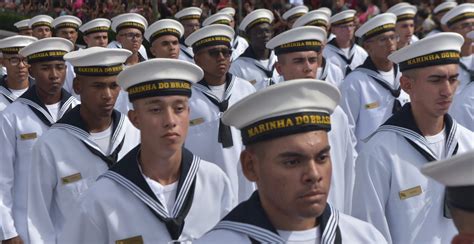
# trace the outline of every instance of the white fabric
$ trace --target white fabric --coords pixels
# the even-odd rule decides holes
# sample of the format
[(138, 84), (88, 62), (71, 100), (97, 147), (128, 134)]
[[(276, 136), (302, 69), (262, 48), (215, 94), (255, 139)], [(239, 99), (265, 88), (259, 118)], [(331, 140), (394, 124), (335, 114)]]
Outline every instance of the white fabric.
[[(140, 200), (127, 189), (108, 178), (101, 178), (83, 195), (79, 206), (72, 219), (64, 229), (63, 235), (59, 238), (59, 243), (115, 243), (115, 241), (137, 236), (142, 236), (144, 243), (167, 243), (172, 240), (165, 226), (151, 211), (147, 205)], [(193, 203), (185, 219), (185, 224), (180, 239), (191, 240), (200, 237), (209, 230), (235, 206), (235, 202), (231, 193), (231, 187), (228, 179), (222, 171), (213, 164), (202, 160), (197, 173)]]
[(445, 128), (443, 128), (440, 132), (435, 135), (429, 136), (425, 136), (426, 139), (428, 143), (429, 148), (432, 150), (439, 159), (443, 159), (446, 157), (445, 142), (446, 137), (445, 132)]
[(187, 61), (194, 64), (194, 54), (192, 48), (193, 47), (187, 47), (184, 45), (180, 43), (180, 50), (179, 54), (178, 59), (182, 60)]
[(390, 83), (391, 87), (396, 87), (394, 86), (399, 84), (395, 84), (394, 74), (394, 70), (392, 67), (392, 69), (386, 72), (384, 71), (378, 70), (378, 71), (385, 80)]
[(344, 54), (345, 57), (349, 58), (350, 56), (349, 57), (350, 47), (346, 48), (341, 48), (341, 50)]
[[(372, 243), (383, 244), (387, 242), (377, 229), (372, 225), (347, 215), (340, 213), (339, 216), (339, 226), (341, 233), (342, 243), (359, 244), (363, 244)], [(192, 243), (200, 244), (217, 243), (236, 244), (240, 244), (251, 243), (251, 242), (248, 236), (237, 232), (226, 230), (213, 230), (205, 235), (200, 239)]]
[(146, 181), (156, 196), (158, 200), (162, 203), (165, 208), (166, 212), (171, 215), (171, 212), (175, 203), (178, 187), (178, 181), (176, 181), (172, 183), (167, 185), (163, 185), (156, 181), (146, 176), (142, 173)]
[[(148, 60), (148, 58), (146, 50), (144, 46), (142, 45), (141, 45), (138, 51), (145, 60)], [(122, 48), (122, 46), (119, 42), (115, 41), (110, 42), (107, 46), (107, 48)]]
[(246, 39), (238, 35), (237, 35), (233, 41), (232, 48), (233, 52), (231, 58), (232, 63), (234, 61), (246, 50), (249, 45)]
[[(27, 223), (27, 191), (28, 187), (30, 167), (32, 163), (32, 150), (33, 146), (41, 135), (50, 128), (42, 122), (27, 104), (17, 100), (6, 108), (2, 113), (0, 119), (0, 144), (2, 148), (0, 155), (0, 191), (0, 240), (8, 239), (20, 235), (24, 242), (28, 244)], [(75, 99), (72, 104), (73, 107), (79, 103)], [(26, 139), (24, 135), (30, 135)]]
[[(107, 164), (100, 158), (91, 152), (84, 144), (83, 138), (63, 127), (56, 127), (57, 123), (46, 133), (42, 136), (33, 149), (33, 156), (30, 173), (30, 180), (28, 188), (28, 231), (30, 240), (34, 243), (56, 243), (58, 236), (71, 214), (78, 211), (77, 206), (80, 196), (90, 187), (94, 184), (100, 175), (108, 170)], [(139, 143), (139, 131), (124, 117), (120, 131), (114, 144), (113, 151), (125, 137), (123, 145), (118, 155), (119, 160)], [(63, 184), (63, 180), (79, 173), (80, 177), (72, 182)], [(88, 145), (98, 148), (93, 142), (89, 141)], [(125, 217), (122, 221), (128, 221)], [(105, 189), (104, 193), (109, 192)]]
[[(458, 87), (456, 91), (456, 96), (462, 92), (464, 92), (463, 91), (467, 84), (471, 83), (471, 80), (470, 73), (459, 65), (458, 72), (459, 72), (459, 76), (458, 77), (459, 83)], [(468, 69), (470, 70), (474, 70), (474, 59), (473, 61), (474, 54), (469, 56), (463, 57), (460, 58), (460, 62)]]
[(70, 63), (67, 61), (65, 62), (66, 66), (66, 77), (63, 86), (64, 89), (79, 100), (80, 100), (80, 95), (79, 95), (74, 91), (73, 84), (74, 79), (76, 76), (75, 71), (74, 73), (74, 68), (71, 63)]
[(0, 86), (0, 114), (7, 106), (11, 104), (9, 100), (6, 97), (6, 96), (10, 98), (15, 100), (23, 94), (29, 88), (19, 90), (15, 90), (6, 88), (7, 87)]
[(344, 74), (345, 70), (343, 70), (333, 63), (329, 62), (326, 59), (326, 67), (323, 69), (322, 67), (318, 67), (316, 78), (317, 79), (325, 80), (326, 81), (338, 87), (340, 86), (344, 79)]
[(112, 123), (108, 128), (103, 131), (94, 133), (91, 132), (91, 140), (94, 141), (105, 155), (109, 155), (110, 153), (111, 145), (112, 127)]
[(323, 56), (326, 60), (326, 61), (335, 65), (341, 69), (343, 73), (345, 72), (347, 65), (349, 65), (350, 69), (353, 70), (364, 62), (368, 55), (366, 51), (360, 46), (356, 44), (354, 45), (353, 50), (354, 55), (351, 63), (347, 64), (346, 61), (338, 54), (343, 54), (348, 58), (349, 58), (349, 54), (344, 52), (343, 50), (337, 48), (337, 47), (327, 44), (323, 50)]
[(129, 101), (128, 92), (127, 92), (122, 89), (121, 89), (118, 96), (115, 104), (114, 107), (116, 110), (126, 115), (127, 115), (129, 110), (133, 108), (133, 106), (131, 102)]
[(22, 89), (14, 90), (16, 89), (10, 89), (11, 93), (15, 96), (14, 97), (18, 98), (19, 97), (25, 92), (29, 89), (27, 88)]
[(48, 110), (48, 111), (53, 118), (55, 122), (56, 121), (58, 120), (58, 119), (60, 107), (61, 103), (59, 101), (58, 103), (47, 105), (45, 105)]
[[(421, 166), (427, 163), (426, 159), (400, 134), (390, 131), (378, 132), (365, 144), (356, 161), (356, 174), (354, 191), (352, 201), (353, 205), (351, 214), (356, 217), (370, 222), (382, 233), (389, 242), (396, 243), (449, 243), (457, 232), (451, 219), (443, 217), (444, 186), (434, 180), (423, 175), (419, 170)], [(459, 145), (457, 154), (461, 154), (474, 148), (474, 133), (458, 125), (455, 138)], [(415, 187), (421, 187), (421, 194), (412, 196), (402, 200), (399, 195), (402, 192)]]
[[(218, 107), (211, 102), (202, 92), (193, 87), (192, 92), (192, 96), (189, 103), (191, 113), (190, 120), (202, 120), (202, 123), (196, 125), (190, 126), (185, 144), (188, 149), (198, 156), (205, 160), (215, 163), (226, 173), (230, 180), (235, 199), (239, 202), (247, 199), (255, 189), (254, 184), (248, 181), (243, 174), (240, 163), (240, 153), (244, 148), (239, 130), (231, 126), (233, 146), (228, 148), (223, 148), (222, 144), (218, 142), (218, 131), (221, 114)], [(233, 86), (231, 89), (231, 94), (228, 105), (228, 108), (245, 97), (255, 92), (255, 88), (247, 81), (234, 76)]]
[(470, 82), (469, 84), (465, 86), (459, 94), (455, 95), (453, 102), (450, 108), (449, 114), (453, 116), (457, 122), (472, 131), (474, 131), (474, 82)]
[(290, 244), (319, 244), (321, 241), (321, 237), (320, 230), (319, 226), (317, 227), (306, 230), (300, 231), (291, 231), (277, 230), (278, 233), (283, 240), (285, 240), (285, 243)]
[(224, 84), (216, 86), (209, 86), (210, 88), (212, 93), (217, 97), (222, 100), (224, 99), (224, 95), (226, 86), (225, 82)]
[[(339, 87), (341, 92), (341, 101), (340, 105), (348, 117), (350, 127), (357, 139), (356, 150), (359, 151), (363, 140), (371, 134), (387, 119), (392, 115), (392, 110), (394, 102), (394, 99), (390, 92), (377, 83), (367, 74), (361, 71), (355, 70), (348, 75)], [(409, 96), (402, 90), (400, 95), (398, 98), (402, 105), (409, 101)], [(395, 82), (398, 84), (400, 75), (399, 71)]]

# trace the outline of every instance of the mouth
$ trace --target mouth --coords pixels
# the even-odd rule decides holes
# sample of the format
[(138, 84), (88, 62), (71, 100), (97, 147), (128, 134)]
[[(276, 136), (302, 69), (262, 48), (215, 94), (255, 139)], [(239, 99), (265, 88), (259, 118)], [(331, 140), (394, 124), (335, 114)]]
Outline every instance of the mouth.
[(323, 191), (319, 190), (311, 190), (304, 193), (300, 196), (301, 199), (316, 200), (321, 200), (321, 198), (323, 198), (325, 194)]
[(174, 132), (169, 132), (165, 134), (161, 137), (164, 138), (171, 139), (175, 139), (179, 137), (180, 135), (178, 133)]

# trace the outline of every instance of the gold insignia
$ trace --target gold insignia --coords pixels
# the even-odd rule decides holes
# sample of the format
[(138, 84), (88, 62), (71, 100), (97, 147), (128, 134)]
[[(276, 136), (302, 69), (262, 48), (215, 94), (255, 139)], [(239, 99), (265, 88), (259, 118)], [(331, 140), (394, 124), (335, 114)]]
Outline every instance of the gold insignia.
[(29, 133), (23, 134), (20, 135), (21, 140), (27, 140), (36, 139), (37, 137), (37, 135), (34, 131), (33, 133)]
[(140, 235), (141, 236), (136, 236), (120, 240), (115, 241), (115, 244), (140, 244), (144, 243), (142, 236)]
[(193, 126), (198, 125), (204, 123), (204, 118), (200, 117), (201, 118), (194, 119), (190, 121), (190, 126)]
[(417, 186), (415, 187), (401, 191), (399, 192), (399, 196), (401, 200), (403, 200), (419, 195), (423, 192), (421, 186)]
[(72, 175), (71, 175), (61, 178), (63, 184), (67, 184), (72, 183), (78, 181), (82, 179), (81, 173), (77, 173)]
[(373, 103), (366, 104), (365, 107), (367, 109), (373, 109), (379, 107), (379, 103), (377, 102), (371, 102)]

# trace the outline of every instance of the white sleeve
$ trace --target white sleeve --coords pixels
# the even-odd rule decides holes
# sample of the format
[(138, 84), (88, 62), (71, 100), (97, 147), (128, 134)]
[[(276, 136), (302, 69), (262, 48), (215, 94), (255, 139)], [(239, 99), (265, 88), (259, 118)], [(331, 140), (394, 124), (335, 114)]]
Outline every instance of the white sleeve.
[(235, 198), (236, 194), (234, 193), (229, 179), (226, 174), (222, 171), (222, 176), (224, 183), (224, 190), (223, 188), (221, 203), (222, 201), (222, 207), (221, 212), (220, 219), (224, 218), (237, 204), (237, 199)]
[[(348, 79), (347, 78), (343, 82), (340, 87), (341, 95), (341, 101), (340, 105), (343, 110), (347, 116), (348, 122), (353, 135), (356, 135), (356, 130), (357, 122), (360, 110), (360, 96), (359, 91), (355, 88), (353, 83), (357, 82), (356, 80)], [(354, 148), (356, 145), (354, 143)], [(357, 143), (357, 140), (354, 141)]]
[(389, 226), (385, 214), (385, 209), (390, 193), (390, 180), (391, 176), (390, 169), (386, 167), (385, 162), (380, 156), (377, 149), (373, 149), (373, 144), (366, 144), (367, 147), (360, 153), (356, 161), (355, 172), (355, 180), (353, 193), (351, 214), (355, 217), (372, 224), (384, 235), (385, 239), (391, 242), (391, 238)]
[(54, 162), (50, 148), (47, 147), (42, 139), (43, 137), (40, 138), (33, 148), (28, 189), (28, 203), (27, 207), (28, 227), (29, 238), (32, 243), (40, 242), (41, 243), (56, 243), (56, 235), (54, 226), (50, 211), (53, 201), (53, 193), (57, 184), (56, 171), (53, 165), (50, 164)]
[(18, 235), (18, 234), (14, 225), (14, 221), (12, 213), (13, 200), (14, 170), (14, 166), (16, 146), (16, 137), (15, 135), (16, 125), (12, 125), (4, 115), (0, 117), (0, 143), (2, 150), (0, 153), (0, 221), (0, 241), (12, 238)]
[(343, 132), (345, 140), (345, 146), (341, 145), (345, 149), (345, 153), (344, 166), (345, 166), (344, 173), (344, 179), (345, 184), (344, 191), (344, 199), (345, 199), (343, 212), (349, 214), (351, 213), (351, 209), (352, 205), (351, 203), (353, 191), (355, 174), (355, 162), (357, 155), (354, 144), (351, 137), (351, 131), (348, 125), (348, 120), (347, 122), (347, 117), (344, 113), (344, 123), (348, 126), (344, 126), (344, 132)]
[(240, 66), (241, 60), (240, 62), (238, 58), (236, 61), (232, 62), (231, 67), (230, 65), (229, 73), (230, 73), (240, 78), (245, 79), (244, 75)]

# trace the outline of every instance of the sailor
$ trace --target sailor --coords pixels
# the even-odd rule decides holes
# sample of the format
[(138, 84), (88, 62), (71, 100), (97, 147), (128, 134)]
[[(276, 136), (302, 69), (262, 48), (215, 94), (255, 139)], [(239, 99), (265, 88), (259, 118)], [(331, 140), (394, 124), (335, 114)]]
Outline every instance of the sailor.
[(190, 34), (199, 29), (201, 25), (200, 20), (202, 12), (202, 9), (195, 7), (187, 7), (176, 13), (174, 17), (181, 23), (184, 29), (184, 33), (180, 40), (180, 48), (179, 59), (193, 63), (195, 63), (193, 59), (194, 55), (191, 48), (185, 44), (185, 40)]
[(17, 242), (23, 239), (23, 243), (29, 243), (27, 229), (27, 190), (29, 179), (29, 171), (32, 160), (32, 148), (39, 137), (53, 124), (79, 102), (62, 88), (66, 73), (66, 67), (63, 57), (66, 53), (72, 50), (74, 46), (71, 42), (62, 38), (52, 37), (36, 41), (21, 49), (19, 55), (26, 58), (30, 66), (29, 73), (35, 80), (35, 84), (4, 110), (0, 116), (0, 144), (2, 148), (0, 155), (1, 168), (0, 173), (0, 212), (2, 219), (1, 229), (4, 234), (3, 239), (15, 238)]
[(215, 163), (226, 173), (230, 180), (236, 199), (240, 202), (247, 199), (255, 189), (254, 185), (244, 177), (239, 161), (240, 153), (243, 149), (239, 131), (232, 127), (223, 124), (220, 118), (221, 114), (237, 102), (255, 91), (254, 87), (247, 81), (228, 73), (232, 51), (231, 45), (234, 32), (231, 27), (220, 24), (214, 24), (202, 28), (194, 32), (184, 42), (193, 49), (195, 63), (204, 71), (204, 78), (193, 86), (193, 95), (189, 102), (191, 112), (189, 133), (185, 144), (187, 148), (204, 160)]
[(283, 20), (285, 20), (287, 25), (287, 28), (290, 29), (292, 28), (295, 21), (300, 17), (306, 14), (309, 10), (307, 6), (301, 5), (300, 6), (296, 6), (286, 11), (282, 16)]
[(460, 82), (450, 113), (458, 122), (469, 129), (474, 130), (474, 123), (472, 115), (474, 112), (474, 101), (473, 103), (474, 95), (474, 88), (473, 84), (474, 80), (474, 56), (472, 50), (473, 39), (470, 38), (468, 34), (472, 32), (474, 25), (474, 4), (470, 3), (468, 4), (461, 4), (446, 13), (442, 19), (441, 22), (446, 25), (449, 31), (456, 32), (464, 37), (464, 42), (461, 48), (461, 59), (459, 65), (459, 76), (458, 78)]
[(444, 15), (445, 14), (450, 10), (458, 5), (459, 4), (455, 1), (444, 1), (435, 7), (432, 12), (431, 19), (435, 22), (436, 26), (436, 27), (429, 32), (426, 36), (427, 37), (434, 34), (442, 32), (447, 31), (447, 27), (446, 26), (441, 24), (441, 20)]
[(2, 64), (7, 70), (7, 75), (0, 77), (0, 112), (2, 111), (10, 104), (23, 94), (34, 82), (29, 76), (28, 63), (26, 58), (18, 54), (18, 51), (22, 48), (36, 41), (36, 38), (29, 36), (15, 35), (17, 36), (8, 37), (0, 40), (0, 51), (3, 55)]
[(240, 128), (245, 149), (241, 154), (242, 167), (247, 178), (257, 183), (257, 189), (247, 201), (241, 203), (234, 209), (197, 243), (375, 243), (386, 243), (382, 235), (371, 225), (339, 212), (332, 204), (326, 202), (330, 186), (332, 166), (329, 148), (339, 146), (329, 144), (327, 133), (331, 128), (330, 116), (338, 102), (340, 95), (336, 87), (326, 82), (313, 79), (300, 79), (280, 83), (261, 90), (243, 99), (224, 113), (223, 118), (224, 123)]
[[(235, 27), (234, 15), (224, 13), (220, 11), (220, 12), (210, 16), (203, 21), (203, 27), (213, 24), (222, 24), (230, 26), (233, 30)], [(231, 46), (232, 50), (231, 62), (235, 60), (246, 50), (248, 46), (248, 42), (242, 37), (240, 36), (236, 33), (233, 37), (233, 41)], [(235, 11), (234, 9), (234, 13), (235, 15)]]
[(273, 29), (271, 25), (274, 19), (273, 13), (269, 10), (265, 9), (257, 9), (248, 14), (241, 22), (238, 29), (243, 32), (249, 42), (249, 46), (242, 55), (231, 64), (230, 73), (236, 76), (249, 81), (253, 84), (257, 90), (262, 89), (273, 84), (278, 81), (279, 74), (275, 71), (274, 64), (276, 61), (276, 57), (273, 52), (265, 47), (266, 43), (273, 37)]
[(395, 28), (395, 32), (398, 36), (397, 49), (404, 47), (413, 43), (419, 40), (415, 34), (414, 36), (415, 26), (415, 16), (417, 11), (417, 7), (413, 5), (409, 4), (405, 2), (401, 2), (401, 3), (394, 5), (385, 12), (395, 14), (397, 17)]
[(35, 16), (29, 20), (28, 25), (32, 30), (32, 36), (38, 38), (36, 39), (41, 39), (49, 37), (52, 37), (52, 24), (53, 18), (47, 15), (39, 15)]
[(392, 53), (389, 58), (393, 63), (398, 63), (402, 74), (400, 80), (401, 86), (410, 96), (411, 102), (404, 105), (402, 109), (382, 124), (368, 140), (360, 152), (356, 162), (356, 172), (352, 212), (353, 216), (371, 223), (380, 231), (390, 243), (448, 243), (455, 233), (455, 228), (445, 203), (444, 187), (423, 175), (418, 168), (433, 161), (444, 159), (474, 149), (474, 133), (458, 124), (447, 113), (459, 82), (457, 79), (460, 51), (463, 40), (461, 35), (454, 33), (438, 33)]
[(203, 71), (197, 66), (186, 61), (171, 59), (152, 59), (125, 69), (118, 77), (119, 84), (127, 91), (133, 104), (133, 109), (129, 113), (130, 120), (141, 132), (141, 144), (129, 152), (113, 167), (99, 178), (97, 182), (83, 195), (78, 209), (65, 228), (58, 243), (169, 243), (173, 240), (190, 241), (201, 236), (209, 230), (235, 206), (233, 195), (229, 180), (223, 171), (212, 163), (202, 160), (183, 146), (189, 124), (189, 111), (188, 100), (191, 95), (191, 85), (203, 78)]
[[(319, 66), (318, 58), (321, 54), (321, 49), (326, 40), (327, 33), (321, 27), (307, 26), (293, 28), (286, 31), (271, 39), (267, 44), (268, 48), (274, 50), (279, 60), (275, 65), (277, 70), (285, 80), (302, 79), (304, 78), (313, 79), (317, 76), (318, 65)], [(347, 117), (340, 107), (336, 106), (331, 116), (331, 124), (335, 128), (328, 133), (329, 144), (334, 145), (330, 151), (333, 169), (332, 173), (331, 188), (328, 199), (332, 206), (345, 213), (349, 213), (352, 188), (353, 175), (355, 156), (355, 150)]]
[(145, 32), (145, 36), (146, 40), (150, 43), (150, 51), (155, 58), (172, 58), (177, 59), (180, 53), (179, 40), (182, 36), (184, 32), (184, 28), (178, 21), (170, 19), (163, 19), (157, 21), (148, 27)]
[(28, 189), (28, 230), (31, 243), (55, 243), (73, 209), (78, 203), (80, 197), (96, 180), (99, 176), (105, 172), (139, 143), (139, 132), (122, 113), (114, 110), (114, 105), (120, 89), (115, 77), (124, 69), (122, 65), (132, 53), (123, 49), (111, 49), (99, 47), (94, 47), (68, 53), (63, 58), (72, 64), (77, 75), (74, 81), (75, 89), (81, 97), (81, 104), (69, 111), (38, 140), (33, 149), (33, 158), (30, 170), (30, 179)]
[[(364, 62), (368, 55), (364, 49), (355, 43), (354, 37), (355, 25), (354, 21), (356, 11), (351, 9), (350, 10), (346, 10), (334, 15), (330, 19), (331, 31), (336, 37), (330, 40), (326, 45), (323, 51), (323, 55), (327, 62), (333, 63), (343, 71), (345, 76)], [(337, 82), (338, 86), (343, 80)]]
[(423, 174), (432, 178), (438, 182), (446, 186), (446, 201), (452, 215), (454, 223), (460, 233), (455, 236), (451, 242), (453, 244), (474, 243), (474, 177), (472, 177), (474, 173), (474, 150), (463, 154), (454, 156), (451, 158), (425, 165), (420, 169)]
[(83, 39), (87, 47), (96, 47), (94, 46), (103, 47), (107, 47), (108, 43), (108, 32), (110, 28), (111, 22), (110, 20), (102, 18), (97, 18), (86, 23), (79, 27), (79, 29), (82, 34)]
[[(116, 33), (116, 43), (110, 43), (107, 47), (113, 47), (126, 49), (132, 52), (132, 54), (125, 63), (125, 65), (133, 65), (143, 61), (147, 60), (147, 56), (145, 56), (139, 51), (142, 45), (143, 35), (145, 31), (148, 26), (148, 22), (142, 15), (134, 13), (126, 13), (117, 16), (113, 18), (111, 26), (112, 30)], [(118, 43), (120, 45), (115, 45)]]
[(297, 19), (296, 20), (293, 25), (292, 28), (304, 26), (315, 26), (323, 28), (328, 34), (328, 41), (332, 40), (335, 36), (330, 32), (329, 31), (330, 27), (330, 23), (329, 21), (331, 16), (331, 12), (329, 9), (325, 8), (321, 8), (319, 9), (310, 11)]
[(400, 75), (397, 65), (392, 63), (387, 57), (396, 50), (397, 36), (395, 32), (396, 15), (389, 13), (385, 13), (376, 16), (365, 23), (355, 32), (356, 36), (362, 39), (364, 49), (368, 52), (368, 56), (362, 65), (359, 66), (347, 76), (339, 87), (342, 95), (341, 106), (348, 117), (350, 126), (357, 139), (356, 149), (359, 150), (364, 139), (372, 133), (387, 119), (394, 113), (400, 109), (403, 104), (409, 100), (408, 95), (400, 89), (399, 80)]
[(18, 34), (21, 35), (32, 36), (32, 30), (29, 25), (29, 23), (30, 19), (24, 19), (15, 23), (14, 24), (14, 25), (17, 29), (18, 30)]
[(233, 50), (232, 54), (231, 59), (232, 62), (238, 58), (245, 51), (249, 45), (247, 40), (239, 34), (239, 32), (235, 27), (235, 16), (236, 12), (234, 8), (232, 7), (226, 7), (218, 11), (218, 13), (227, 14), (231, 16), (231, 20), (229, 24), (229, 26), (235, 30), (235, 34), (233, 39), (232, 48)]

